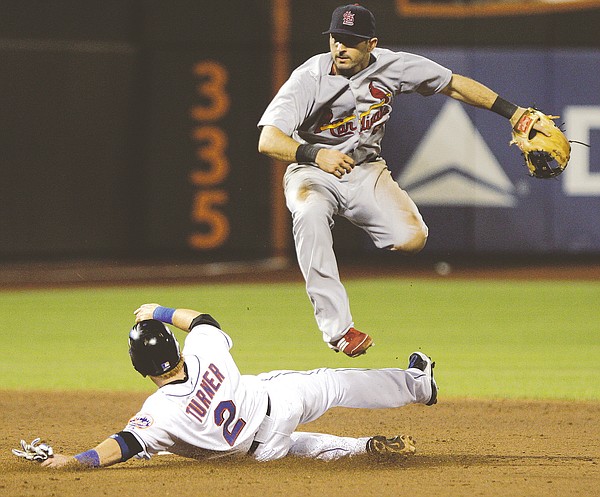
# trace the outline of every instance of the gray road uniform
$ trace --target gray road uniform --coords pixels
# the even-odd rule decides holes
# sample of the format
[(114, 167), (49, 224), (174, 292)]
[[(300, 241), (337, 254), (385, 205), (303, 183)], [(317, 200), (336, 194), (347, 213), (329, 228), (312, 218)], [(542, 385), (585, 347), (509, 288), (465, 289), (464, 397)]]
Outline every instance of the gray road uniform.
[(353, 324), (347, 294), (340, 280), (332, 240), (333, 215), (341, 215), (366, 231), (377, 247), (410, 252), (422, 248), (427, 236), (427, 228), (415, 204), (393, 179), (380, 153), (386, 123), (392, 110), (391, 104), (393, 97), (399, 94), (416, 92), (425, 96), (435, 94), (448, 85), (452, 75), (450, 70), (428, 59), (417, 55), (375, 47), (372, 53), (370, 66), (349, 78), (332, 74), (332, 59), (329, 53), (316, 55), (295, 70), (269, 105), (259, 122), (258, 127), (269, 125), (276, 127), (299, 142), (337, 149), (353, 158), (356, 164), (353, 171), (339, 179), (311, 163), (289, 165), (284, 180), (286, 202), (293, 218), (293, 232), (299, 265), (305, 279), (307, 292), (313, 306), (316, 320), (325, 342), (336, 342)]

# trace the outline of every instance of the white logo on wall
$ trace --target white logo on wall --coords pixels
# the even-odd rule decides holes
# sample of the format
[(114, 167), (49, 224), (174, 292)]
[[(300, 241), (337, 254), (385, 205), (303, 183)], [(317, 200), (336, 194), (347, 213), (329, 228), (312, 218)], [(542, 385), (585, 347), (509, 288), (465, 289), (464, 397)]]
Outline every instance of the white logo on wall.
[[(600, 173), (591, 170), (590, 148), (577, 144), (572, 145), (571, 157), (568, 166), (563, 173), (564, 177), (563, 188), (566, 194), (572, 196), (600, 196)], [(600, 106), (567, 106), (564, 113), (566, 132), (569, 139), (577, 140), (591, 145), (591, 131), (600, 129)]]
[(514, 207), (517, 202), (514, 186), (474, 125), (461, 104), (454, 100), (449, 100), (444, 106), (403, 170), (397, 179), (402, 188), (408, 191), (412, 199), (419, 205), (442, 206)]

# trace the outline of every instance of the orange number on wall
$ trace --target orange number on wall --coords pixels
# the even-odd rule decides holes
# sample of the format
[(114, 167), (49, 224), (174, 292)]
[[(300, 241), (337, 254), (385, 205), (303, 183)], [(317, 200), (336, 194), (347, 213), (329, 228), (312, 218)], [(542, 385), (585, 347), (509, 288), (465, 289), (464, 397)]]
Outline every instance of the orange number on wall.
[(209, 165), (208, 169), (194, 169), (190, 175), (190, 179), (194, 185), (203, 186), (213, 186), (221, 183), (228, 177), (230, 166), (226, 153), (228, 142), (227, 137), (223, 130), (214, 126), (203, 126), (194, 129), (192, 135), (193, 139), (201, 144), (196, 151), (197, 158), (204, 164)]
[(200, 229), (189, 235), (188, 243), (194, 250), (210, 250), (220, 247), (228, 240), (230, 233), (230, 221), (222, 211), (228, 201), (228, 195), (226, 191), (214, 188), (225, 182), (229, 174), (230, 164), (227, 155), (228, 138), (225, 132), (212, 123), (226, 116), (230, 107), (230, 98), (227, 90), (228, 72), (224, 66), (214, 61), (201, 61), (193, 65), (193, 74), (199, 80), (196, 90), (201, 102), (191, 107), (191, 118), (200, 123), (208, 123), (195, 127), (192, 131), (192, 138), (198, 145), (196, 149), (196, 165), (189, 174), (190, 181), (196, 188), (193, 201), (191, 216), (193, 222), (201, 225)]
[(191, 112), (193, 118), (198, 121), (214, 121), (223, 117), (228, 112), (230, 105), (230, 101), (229, 96), (226, 90), (226, 85), (228, 81), (228, 74), (225, 68), (221, 64), (211, 61), (203, 61), (194, 65), (193, 73), (202, 80), (197, 86), (197, 93), (207, 102), (201, 105), (196, 105), (192, 107)]
[(226, 204), (228, 199), (228, 193), (222, 190), (206, 190), (195, 193), (192, 215), (193, 222), (201, 223), (207, 227), (206, 231), (201, 233), (193, 233), (189, 238), (189, 242), (192, 247), (196, 249), (211, 249), (221, 245), (227, 240), (230, 231), (228, 219), (218, 208)]

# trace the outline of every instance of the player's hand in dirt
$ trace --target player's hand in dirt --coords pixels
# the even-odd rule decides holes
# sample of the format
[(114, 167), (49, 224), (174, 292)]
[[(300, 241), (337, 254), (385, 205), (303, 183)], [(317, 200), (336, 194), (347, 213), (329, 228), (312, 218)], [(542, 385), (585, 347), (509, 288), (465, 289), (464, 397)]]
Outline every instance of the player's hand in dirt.
[(51, 457), (42, 462), (41, 465), (42, 467), (54, 469), (61, 468), (67, 466), (73, 466), (79, 464), (75, 458), (71, 456), (67, 456), (60, 454), (55, 454)]

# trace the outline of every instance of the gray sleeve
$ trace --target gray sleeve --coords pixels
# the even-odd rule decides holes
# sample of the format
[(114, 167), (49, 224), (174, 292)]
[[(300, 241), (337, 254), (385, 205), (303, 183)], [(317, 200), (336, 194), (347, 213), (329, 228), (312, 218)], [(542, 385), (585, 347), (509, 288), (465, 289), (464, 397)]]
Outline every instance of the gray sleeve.
[(431, 60), (421, 56), (413, 54), (404, 53), (404, 62), (402, 84), (400, 91), (404, 93), (416, 92), (424, 96), (435, 94), (447, 86), (452, 76), (452, 71)]
[(290, 77), (280, 89), (268, 106), (258, 124), (258, 127), (269, 125), (276, 127), (286, 134), (290, 136), (299, 128), (307, 117), (313, 104), (315, 92), (315, 80), (306, 74), (296, 71)]

